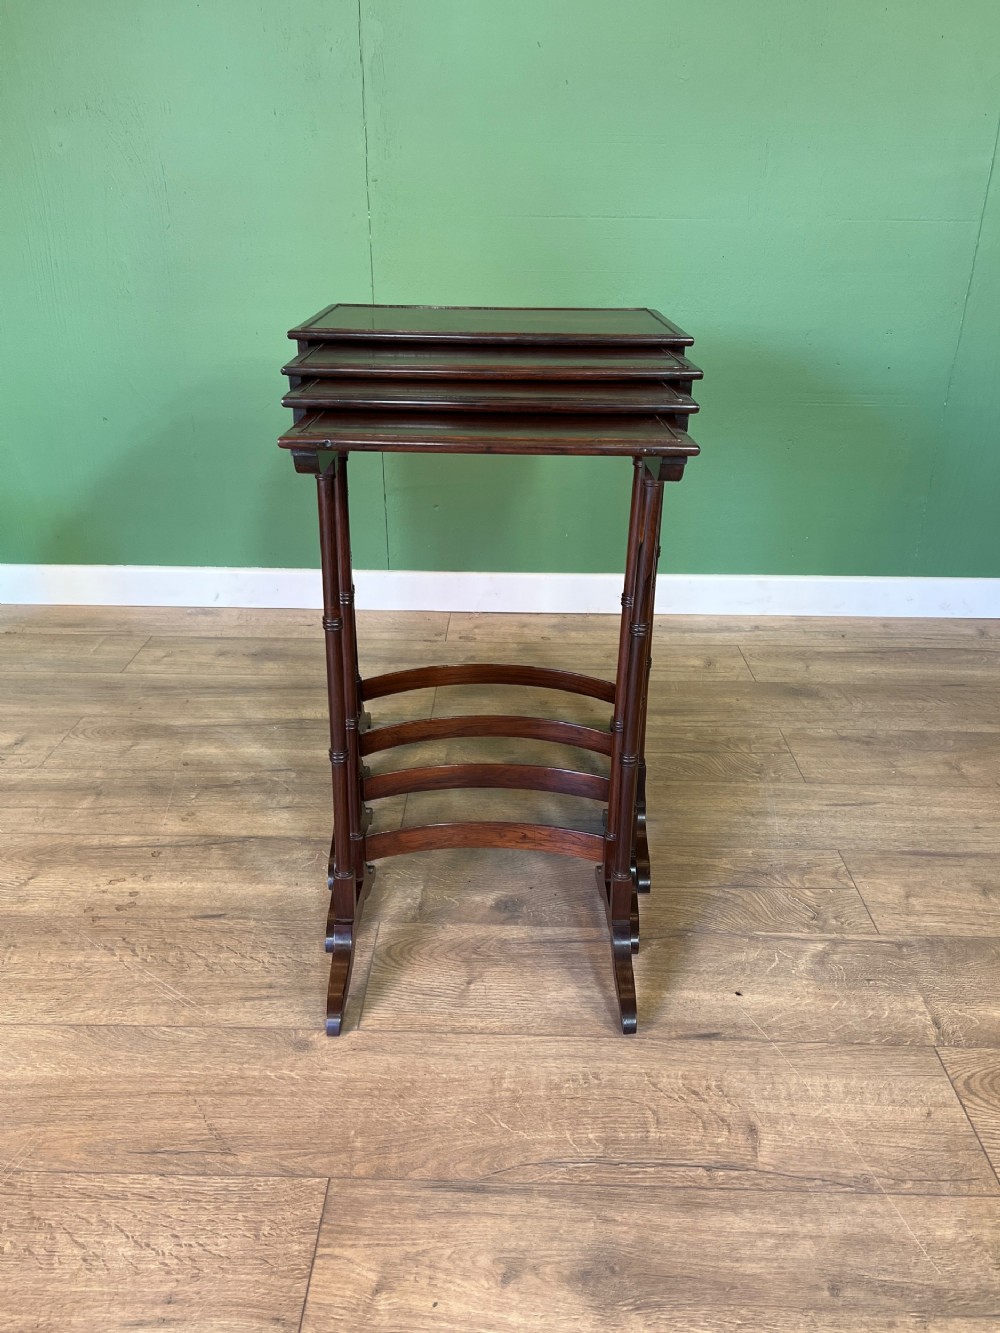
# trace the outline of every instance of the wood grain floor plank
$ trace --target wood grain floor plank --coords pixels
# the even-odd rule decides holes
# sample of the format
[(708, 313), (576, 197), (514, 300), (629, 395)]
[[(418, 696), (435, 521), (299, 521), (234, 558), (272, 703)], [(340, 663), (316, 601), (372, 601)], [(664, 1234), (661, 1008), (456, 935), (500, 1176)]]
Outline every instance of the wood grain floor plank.
[(685, 844), (717, 849), (735, 845), (809, 848), (836, 847), (844, 851), (1000, 852), (1000, 800), (995, 790), (975, 787), (860, 785), (849, 783), (679, 783), (660, 781), (650, 805), (649, 824), (655, 838), (680, 828)]
[[(311, 838), (149, 833), (125, 835), (35, 833), (0, 837), (0, 883), (6, 911), (19, 915), (108, 916), (119, 914), (189, 915), (197, 911), (241, 915), (248, 907), (292, 920), (303, 912), (305, 901), (320, 903), (329, 839), (325, 834)], [(834, 852), (801, 853), (779, 849), (740, 849), (717, 855), (664, 847), (655, 864), (656, 890), (643, 904), (643, 925), (648, 934), (687, 928), (859, 934), (873, 928), (841, 858)], [(463, 850), (387, 860), (380, 865), (368, 913), (377, 920), (516, 925), (599, 926), (603, 919), (591, 882), (576, 861), (542, 854), (498, 851), (473, 859)]]
[[(914, 851), (960, 853), (1000, 853), (1000, 804), (995, 790), (975, 787), (918, 787), (790, 782), (677, 782), (658, 779), (653, 786), (648, 818), (651, 845), (669, 851), (674, 844), (717, 854), (734, 847), (783, 847), (801, 850), (836, 848), (857, 851)], [(414, 794), (408, 799), (405, 823), (434, 822), (436, 811), (449, 811), (449, 818), (517, 818), (534, 808), (544, 820), (586, 819), (593, 803), (562, 797), (533, 806), (531, 795), (481, 791)]]
[(981, 1049), (941, 1050), (940, 1057), (984, 1150), (989, 1156), (995, 1171), (1000, 1172), (1000, 1049)]
[[(654, 855), (654, 892), (640, 904), (643, 930), (647, 936), (685, 929), (840, 934), (876, 933), (871, 919), (839, 856), (819, 853), (815, 859), (783, 859), (781, 853), (742, 851), (704, 858), (659, 844)], [(403, 858), (383, 863), (370, 910), (382, 921), (396, 921), (595, 928), (603, 927), (604, 915), (588, 871), (572, 860), (537, 853), (500, 851), (474, 858), (462, 849)]]
[[(1000, 1301), (1000, 1276), (993, 1247), (1000, 1233), (994, 1202), (860, 1196), (770, 1195), (722, 1190), (601, 1189), (468, 1189), (414, 1184), (373, 1187), (356, 1183), (342, 1186), (327, 1202), (303, 1326), (305, 1333), (320, 1333), (338, 1319), (365, 1330), (461, 1328), (471, 1333), (537, 1328), (591, 1330), (714, 1329), (718, 1318), (744, 1318), (744, 1327), (757, 1329), (759, 1309), (854, 1317), (859, 1329), (878, 1316), (993, 1316)], [(356, 1275), (348, 1287), (342, 1279), (345, 1271)]]
[[(635, 963), (641, 1031), (651, 1039), (720, 1037), (773, 1042), (827, 1040), (851, 1043), (970, 1045), (1000, 1043), (1000, 940), (943, 938), (892, 940), (881, 936), (736, 935), (697, 931), (648, 938), (645, 934)], [(614, 1030), (616, 1014), (610, 974), (610, 949), (602, 930), (399, 923), (386, 921), (380, 927), (366, 998), (363, 1028), (375, 1030), (583, 1035), (598, 1030)]]
[(779, 728), (730, 728), (674, 726), (650, 731), (645, 749), (648, 782), (709, 781), (741, 782), (784, 781), (797, 782), (803, 780), (798, 764)]
[(955, 1195), (1000, 1194), (1000, 1186), (932, 1049), (777, 1046), (721, 1041), (622, 1044), (614, 1038), (535, 1039), (528, 1059), (517, 1039), (427, 1035), (415, 1044), (404, 1034), (357, 1032), (333, 1047), (320, 1031), (312, 1029), (208, 1029), (1, 1027), (0, 1161), (23, 1160), (37, 1171), (157, 1172), (168, 1175), (302, 1175), (352, 1179), (430, 1179), (469, 1183), (631, 1185), (637, 1189), (719, 1185), (735, 1190), (893, 1192)]
[(42, 717), (11, 711), (0, 717), (0, 770), (40, 767), (79, 722), (79, 715), (74, 713), (64, 716), (53, 715)]
[[(181, 636), (311, 638), (322, 637), (320, 601), (315, 609), (262, 609), (190, 607), (0, 605), (0, 632), (12, 633), (177, 635)], [(386, 638), (442, 639), (447, 635), (449, 612), (374, 611), (362, 609), (357, 612), (359, 632), (365, 639)]]
[(0, 837), (0, 889), (6, 914), (60, 919), (141, 915), (163, 917), (219, 914), (221, 919), (251, 912), (292, 921), (323, 907), (329, 832), (314, 838), (284, 837), (136, 834), (59, 834), (54, 832)]
[(891, 680), (931, 682), (935, 680), (957, 681), (995, 678), (1000, 665), (1000, 645), (994, 641), (930, 647), (899, 640), (891, 647), (864, 647), (848, 641), (842, 645), (814, 644), (780, 647), (744, 641), (743, 650), (754, 678), (761, 682), (829, 681), (836, 682)]
[[(308, 683), (282, 682), (280, 677), (227, 675), (221, 671), (202, 674), (80, 673), (65, 672), (48, 675), (27, 675), (18, 678), (14, 717), (40, 718), (73, 712), (78, 718), (85, 715), (159, 722), (218, 723), (241, 721), (306, 720), (327, 721), (327, 691), (320, 675)], [(434, 691), (429, 690), (395, 699), (379, 700), (380, 720), (384, 709), (397, 709), (401, 700), (408, 701), (393, 720), (425, 715)], [(386, 671), (394, 664), (388, 656), (383, 659)]]
[[(987, 647), (1000, 638), (1000, 621), (993, 619), (950, 618), (946, 619), (803, 616), (724, 616), (659, 614), (655, 617), (654, 650), (662, 638), (692, 637), (753, 644), (773, 641), (791, 646), (800, 644), (841, 646), (846, 643), (912, 644), (942, 646), (981, 641)], [(451, 615), (447, 637), (454, 642), (483, 639), (512, 642), (544, 637), (617, 643), (619, 615), (604, 615), (505, 613), (455, 613)]]
[[(43, 672), (103, 673), (123, 671), (147, 641), (148, 634), (124, 634), (80, 633), (74, 636), (72, 647), (74, 651), (68, 653), (64, 635), (40, 632), (0, 633), (0, 674), (17, 674)], [(8, 687), (16, 690), (16, 685), (9, 681)]]
[[(280, 675), (301, 679), (323, 679), (323, 637), (313, 639), (268, 637), (254, 638), (153, 635), (127, 668), (131, 673), (172, 674), (200, 674), (216, 670), (242, 675)], [(737, 646), (722, 644), (696, 646), (684, 640), (664, 645), (657, 656), (657, 675), (664, 679), (698, 679), (706, 676), (721, 679), (750, 679), (750, 673)], [(362, 639), (358, 633), (362, 675), (411, 666), (453, 663), (456, 659), (455, 646), (441, 639), (419, 640), (400, 636), (399, 641)], [(516, 661), (557, 668), (565, 664), (565, 645), (544, 638), (517, 644)], [(574, 650), (580, 668), (599, 675), (613, 676), (616, 655), (614, 648), (594, 646)], [(461, 662), (511, 660), (510, 644), (477, 640), (462, 644)]]
[(892, 853), (848, 851), (845, 860), (880, 931), (893, 935), (957, 935), (1000, 936), (1000, 856), (994, 854)]
[[(1000, 822), (997, 818), (1000, 622), (661, 617), (656, 624), (648, 745), (653, 895), (642, 903), (638, 1038), (619, 1037), (604, 914), (587, 864), (538, 854), (445, 851), (382, 862), (362, 929), (346, 1032), (336, 1043), (323, 1036), (325, 865), (331, 828), (326, 703), (319, 613), (0, 607), (0, 648), (12, 686), (0, 738), (0, 1164), (0, 1279), (12, 1272), (28, 1304), (0, 1303), (0, 1333), (46, 1328), (76, 1333), (167, 1326), (193, 1333), (296, 1328), (326, 1175), (335, 1175), (304, 1325), (310, 1329), (533, 1328), (607, 1329), (775, 1333), (991, 1333), (997, 1323), (1000, 1161)], [(442, 661), (519, 660), (612, 675), (618, 618), (370, 615), (360, 619), (366, 673)], [(378, 828), (458, 818), (523, 817), (599, 829), (601, 804), (528, 792), (426, 793), (377, 803)], [(608, 726), (608, 705), (551, 691), (458, 687), (375, 700), (375, 724), (434, 714), (517, 711)], [(445, 743), (372, 756), (371, 769), (472, 758), (557, 763), (599, 773), (607, 761), (583, 751), (506, 741)]]
[[(0, 1003), (0, 1023), (97, 1023), (215, 1027), (220, 1025), (319, 1026), (323, 1015), (329, 959), (322, 949), (328, 899), (324, 874), (293, 917), (246, 910), (242, 916), (209, 909), (190, 915), (93, 915), (83, 918), (4, 915), (0, 920), (0, 946), (5, 984)], [(363, 921), (357, 944), (357, 986), (352, 989), (345, 1023), (356, 1025), (364, 999), (364, 981), (378, 924), (372, 919)]]
[[(651, 746), (658, 734), (678, 724), (689, 726), (700, 722), (720, 727), (802, 726), (807, 727), (905, 729), (938, 728), (957, 730), (994, 731), (1000, 729), (1000, 697), (984, 684), (924, 682), (792, 683), (747, 682), (702, 679), (668, 683), (661, 689), (654, 662), (647, 735)], [(572, 718), (575, 711), (587, 709), (588, 701), (547, 692), (526, 690), (502, 694), (490, 687), (459, 686), (439, 691), (434, 716), (479, 712), (510, 710), (512, 699), (516, 697), (518, 711), (545, 713), (558, 707), (551, 715)]]
[[(651, 744), (658, 733), (674, 725), (708, 724), (719, 727), (803, 726), (807, 727), (1000, 731), (1000, 693), (983, 685), (939, 683), (774, 684), (718, 679), (699, 679), (669, 682), (659, 690), (655, 676), (648, 731)], [(70, 713), (159, 720), (183, 718), (187, 722), (296, 719), (326, 719), (326, 692), (320, 676), (306, 684), (283, 682), (277, 676), (237, 676), (215, 671), (203, 674), (79, 673), (64, 672), (18, 678), (16, 705), (18, 717)], [(438, 690), (435, 716), (464, 712), (517, 711), (608, 724), (608, 706), (556, 692), (461, 686)], [(410, 696), (414, 716), (426, 716), (416, 695)], [(394, 663), (388, 652), (382, 660), (387, 671)], [(388, 700), (379, 699), (379, 715)]]
[(48, 769), (90, 769), (106, 767), (134, 769), (227, 768), (234, 771), (283, 770), (299, 767), (313, 768), (324, 758), (329, 746), (329, 728), (322, 718), (267, 721), (248, 719), (214, 723), (124, 719), (105, 716), (88, 716), (75, 720), (44, 760)]
[(849, 731), (789, 728), (782, 733), (806, 782), (856, 782), (864, 785), (879, 784), (967, 785), (1000, 786), (1000, 733), (944, 730)]
[[(124, 829), (141, 828), (149, 834), (173, 834), (298, 836), (311, 839), (331, 836), (329, 764), (317, 757), (315, 767), (243, 773), (238, 770), (218, 771), (191, 768), (129, 771), (38, 768), (9, 773), (0, 769), (0, 835), (40, 833), (121, 833)], [(397, 827), (405, 797), (393, 797), (379, 802), (379, 828)]]
[(4, 1278), (3, 1330), (76, 1331), (169, 1328), (191, 1333), (251, 1333), (298, 1329), (326, 1181), (282, 1179), (163, 1178), (159, 1175), (54, 1175), (9, 1168), (0, 1185), (0, 1265)]
[[(677, 782), (658, 781), (650, 815), (651, 838), (655, 843), (671, 829), (683, 829), (683, 844), (717, 852), (728, 848), (762, 846), (820, 850), (832, 847), (855, 850), (1000, 853), (1000, 828), (995, 791), (976, 787), (858, 787), (850, 784)], [(159, 832), (303, 834), (312, 837), (328, 828), (328, 790), (320, 754), (310, 764), (281, 770), (181, 768), (138, 771), (31, 768), (0, 772), (0, 833), (26, 833), (39, 831), (122, 832), (121, 820), (137, 810)], [(407, 803), (406, 823), (437, 822), (440, 812), (455, 811), (454, 817), (477, 818), (470, 811), (493, 810), (491, 817), (505, 818), (504, 810), (536, 810), (540, 821), (567, 819), (589, 826), (596, 803), (570, 798), (519, 793), (415, 793)]]

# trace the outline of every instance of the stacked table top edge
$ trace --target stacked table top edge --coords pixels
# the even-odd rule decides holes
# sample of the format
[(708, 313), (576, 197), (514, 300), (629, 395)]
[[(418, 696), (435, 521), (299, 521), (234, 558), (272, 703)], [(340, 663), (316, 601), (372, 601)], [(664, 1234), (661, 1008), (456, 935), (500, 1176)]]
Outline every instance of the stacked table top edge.
[(694, 340), (658, 312), (645, 308), (597, 309), (358, 306), (330, 305), (288, 333), (298, 344), (298, 355), (282, 367), (290, 385), (282, 403), (293, 410), (296, 424), (278, 440), (281, 447), (298, 451), (325, 449), (382, 451), (648, 455), (685, 459), (699, 452), (687, 433), (688, 419), (698, 408), (689, 391), (702, 372), (683, 354)]
[(405, 339), (453, 341), (535, 343), (562, 345), (574, 343), (689, 346), (695, 340), (655, 310), (645, 307), (626, 308), (450, 307), (332, 304), (287, 333), (290, 339), (303, 340), (341, 338), (356, 339)]

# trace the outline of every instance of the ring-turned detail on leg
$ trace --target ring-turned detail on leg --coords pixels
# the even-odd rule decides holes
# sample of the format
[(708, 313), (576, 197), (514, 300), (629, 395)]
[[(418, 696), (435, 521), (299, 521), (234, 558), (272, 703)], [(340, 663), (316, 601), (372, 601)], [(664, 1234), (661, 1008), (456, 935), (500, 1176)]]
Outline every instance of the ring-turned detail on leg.
[(335, 456), (327, 469), (317, 475), (329, 716), (334, 828), (329, 882), (331, 897), (326, 936), (331, 965), (328, 989), (326, 1029), (331, 1036), (340, 1033), (351, 972), (357, 923), (370, 878), (364, 871), (364, 860), (360, 862), (361, 883), (358, 879), (357, 844), (363, 837), (360, 821), (360, 780), (356, 734), (353, 745), (348, 736), (347, 711), (356, 695), (353, 678), (348, 680), (352, 650), (349, 638), (345, 639), (341, 599), (342, 582), (351, 578), (349, 567), (342, 575), (340, 560), (345, 538), (338, 531), (338, 509), (343, 502), (337, 492), (342, 484), (346, 455)]
[(648, 671), (651, 595), (651, 583), (655, 579), (662, 497), (662, 480), (637, 459), (633, 490), (617, 676), (609, 803), (603, 869), (603, 893), (611, 935), (615, 981), (623, 1033), (635, 1032), (637, 1020), (632, 958), (639, 940), (637, 884), (633, 871), (635, 847), (636, 807), (642, 717)]

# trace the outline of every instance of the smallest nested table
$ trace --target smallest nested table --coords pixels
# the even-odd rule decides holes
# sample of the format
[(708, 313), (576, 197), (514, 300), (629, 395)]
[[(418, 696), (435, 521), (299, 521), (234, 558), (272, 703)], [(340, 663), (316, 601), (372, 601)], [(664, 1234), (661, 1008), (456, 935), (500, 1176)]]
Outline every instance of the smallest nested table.
[[(679, 480), (698, 448), (686, 430), (696, 405), (689, 392), (701, 373), (684, 355), (693, 340), (653, 309), (498, 309), (332, 305), (290, 332), (299, 354), (284, 367), (295, 425), (278, 442), (292, 453), (296, 470), (315, 475), (318, 483), (334, 817), (328, 879), (331, 895), (325, 942), (331, 958), (326, 1027), (331, 1035), (339, 1033), (350, 979), (356, 928), (379, 858), (442, 848), (526, 848), (590, 860), (609, 925), (614, 978), (623, 1032), (637, 1029), (632, 956), (639, 944), (638, 894), (650, 888), (646, 819), (644, 740), (663, 483)], [(633, 476), (617, 666), (614, 681), (537, 666), (483, 663), (422, 667), (363, 679), (359, 673), (350, 541), (347, 469), (350, 452), (598, 455), (630, 459)], [(375, 830), (371, 802), (405, 792), (474, 787), (510, 788), (571, 794), (606, 804), (604, 834), (528, 822), (480, 821)], [(383, 697), (416, 689), (463, 684), (528, 685), (588, 696), (609, 705), (607, 729), (532, 716), (487, 714), (373, 725), (364, 705)], [(607, 756), (607, 775), (531, 764), (489, 763), (439, 764), (371, 775), (362, 760), (374, 752), (428, 740), (495, 736), (549, 740)]]

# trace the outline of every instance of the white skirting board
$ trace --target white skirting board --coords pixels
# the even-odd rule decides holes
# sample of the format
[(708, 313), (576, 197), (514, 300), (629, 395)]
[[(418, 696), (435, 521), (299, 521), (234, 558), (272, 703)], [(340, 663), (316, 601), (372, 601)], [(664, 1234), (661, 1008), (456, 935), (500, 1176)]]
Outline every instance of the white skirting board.
[[(656, 612), (716, 615), (755, 615), (994, 618), (1000, 616), (1000, 578), (932, 578), (783, 575), (690, 575), (665, 573), (658, 578)], [(0, 564), (0, 603), (270, 608), (317, 608), (322, 604), (319, 570), (169, 566)], [(358, 570), (354, 573), (359, 609), (502, 612), (616, 613), (620, 609), (621, 574), (484, 573)]]

